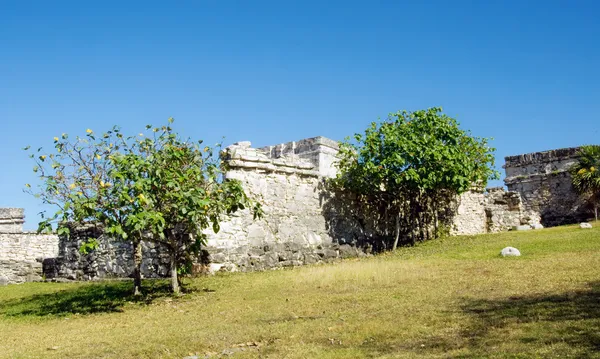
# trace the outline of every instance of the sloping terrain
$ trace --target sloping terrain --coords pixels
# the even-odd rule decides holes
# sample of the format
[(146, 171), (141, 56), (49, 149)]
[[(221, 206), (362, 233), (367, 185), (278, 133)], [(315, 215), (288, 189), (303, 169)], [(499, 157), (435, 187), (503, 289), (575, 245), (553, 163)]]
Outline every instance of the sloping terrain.
[[(0, 288), (0, 357), (13, 358), (139, 358), (182, 358), (188, 355), (241, 358), (263, 357), (268, 358), (502, 358), (559, 357), (600, 358), (600, 222), (591, 230), (572, 226), (530, 231), (468, 237), (453, 237), (399, 250), (395, 253), (326, 265), (257, 273), (234, 273), (188, 280), (189, 293), (179, 298), (168, 297), (166, 283), (148, 281), (145, 285), (152, 293), (139, 302), (128, 296), (131, 283), (126, 281), (94, 283), (31, 283)], [(522, 257), (500, 258), (499, 251), (509, 245), (520, 249)]]

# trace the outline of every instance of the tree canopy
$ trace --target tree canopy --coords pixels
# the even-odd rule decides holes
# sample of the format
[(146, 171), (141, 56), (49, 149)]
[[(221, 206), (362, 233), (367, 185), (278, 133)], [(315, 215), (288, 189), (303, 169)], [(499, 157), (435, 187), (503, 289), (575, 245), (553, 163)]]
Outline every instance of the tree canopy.
[(460, 129), (456, 120), (442, 113), (442, 108), (431, 108), (412, 112), (404, 111), (390, 114), (385, 121), (378, 123), (373, 122), (362, 134), (356, 134), (352, 142), (349, 138), (340, 146), (339, 173), (334, 183), (339, 187), (357, 194), (363, 205), (370, 206), (379, 211), (383, 207), (385, 211), (392, 212), (395, 219), (395, 231), (393, 248), (396, 248), (401, 232), (405, 232), (413, 244), (416, 237), (422, 240), (431, 237), (430, 228), (433, 224), (433, 235), (437, 235), (440, 203), (446, 203), (474, 186), (485, 186), (487, 180), (498, 178), (498, 173), (493, 169), (494, 163), (493, 149), (488, 144), (488, 139), (474, 137), (467, 131)]
[[(222, 180), (223, 169), (219, 156), (220, 145), (206, 146), (203, 142), (183, 139), (175, 133), (170, 125), (160, 127), (146, 126), (146, 131), (136, 136), (125, 137), (117, 126), (98, 136), (89, 128), (84, 137), (78, 137), (72, 142), (66, 134), (54, 138), (55, 152), (44, 155), (41, 148), (29, 155), (37, 162), (34, 171), (40, 175), (42, 183), (34, 194), (45, 203), (57, 206), (58, 210), (40, 223), (39, 230), (52, 230), (52, 224), (56, 222), (58, 235), (68, 235), (73, 224), (94, 223), (102, 226), (105, 233), (116, 239), (131, 241), (133, 245), (134, 273), (134, 292), (139, 293), (141, 284), (141, 240), (157, 241), (168, 252), (171, 260), (172, 289), (176, 294), (180, 291), (178, 274), (189, 271), (191, 263), (198, 253), (206, 238), (204, 230), (210, 228), (217, 233), (223, 215), (252, 206), (256, 216), (261, 214), (260, 205), (247, 197), (240, 183), (234, 180)], [(92, 239), (82, 247), (83, 251), (93, 250), (98, 243)]]

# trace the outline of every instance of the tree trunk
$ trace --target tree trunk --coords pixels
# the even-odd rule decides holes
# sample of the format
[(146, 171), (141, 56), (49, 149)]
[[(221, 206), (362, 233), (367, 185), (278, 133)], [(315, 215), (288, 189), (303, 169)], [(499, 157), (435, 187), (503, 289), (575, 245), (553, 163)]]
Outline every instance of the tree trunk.
[(438, 203), (438, 199), (436, 198), (434, 198), (433, 206), (433, 210), (434, 232), (434, 238), (438, 238), (439, 236), (439, 218)]
[(598, 219), (598, 206), (595, 206), (594, 208), (595, 216), (595, 220), (597, 223)]
[(133, 272), (134, 286), (134, 290), (133, 292), (136, 297), (142, 295), (141, 287), (142, 283), (141, 276), (142, 251), (142, 246), (139, 240), (133, 240), (133, 250), (134, 268)]
[(176, 255), (175, 253), (171, 253), (170, 259), (171, 271), (171, 288), (173, 293), (178, 295), (179, 293), (180, 295), (180, 288), (178, 279), (177, 266), (176, 259)]
[(392, 250), (396, 250), (398, 244), (400, 232), (400, 214), (399, 212), (396, 216), (395, 225), (395, 236)]

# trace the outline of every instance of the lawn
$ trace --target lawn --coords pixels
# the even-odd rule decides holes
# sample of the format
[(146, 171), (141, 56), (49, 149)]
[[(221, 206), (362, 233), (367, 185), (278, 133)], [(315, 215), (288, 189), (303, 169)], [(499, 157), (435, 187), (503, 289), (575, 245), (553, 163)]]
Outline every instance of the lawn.
[[(0, 288), (0, 358), (159, 358), (181, 358), (191, 355), (200, 357), (263, 358), (546, 358), (554, 357), (600, 358), (600, 226), (599, 222), (593, 229), (580, 229), (574, 226), (490, 235), (452, 237), (398, 250), (394, 253), (324, 265), (257, 273), (234, 273), (188, 280), (189, 293), (179, 298), (168, 297), (166, 283), (158, 281), (143, 283), (153, 294), (137, 302), (127, 295), (132, 283), (125, 281), (94, 283), (31, 283)], [(523, 256), (515, 258), (500, 258), (499, 251), (509, 245), (519, 248)]]

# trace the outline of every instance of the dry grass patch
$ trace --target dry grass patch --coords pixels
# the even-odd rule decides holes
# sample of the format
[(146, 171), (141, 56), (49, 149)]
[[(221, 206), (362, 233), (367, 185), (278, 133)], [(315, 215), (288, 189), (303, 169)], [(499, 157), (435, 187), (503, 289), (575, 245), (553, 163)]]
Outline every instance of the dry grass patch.
[[(590, 231), (569, 227), (468, 237), (457, 237), (425, 243), (414, 248), (404, 248), (392, 254), (325, 265), (259, 273), (239, 273), (194, 279), (189, 285), (192, 292), (180, 298), (169, 298), (162, 282), (146, 282), (146, 286), (154, 285), (154, 295), (138, 302), (127, 296), (129, 282), (77, 283), (70, 284), (34, 283), (0, 288), (0, 357), (29, 358), (97, 357), (102, 358), (181, 358), (190, 354), (244, 358), (262, 357), (267, 358), (431, 358), (600, 357), (600, 230), (596, 227)], [(499, 258), (499, 250), (508, 244), (519, 248), (524, 256), (517, 258)]]

